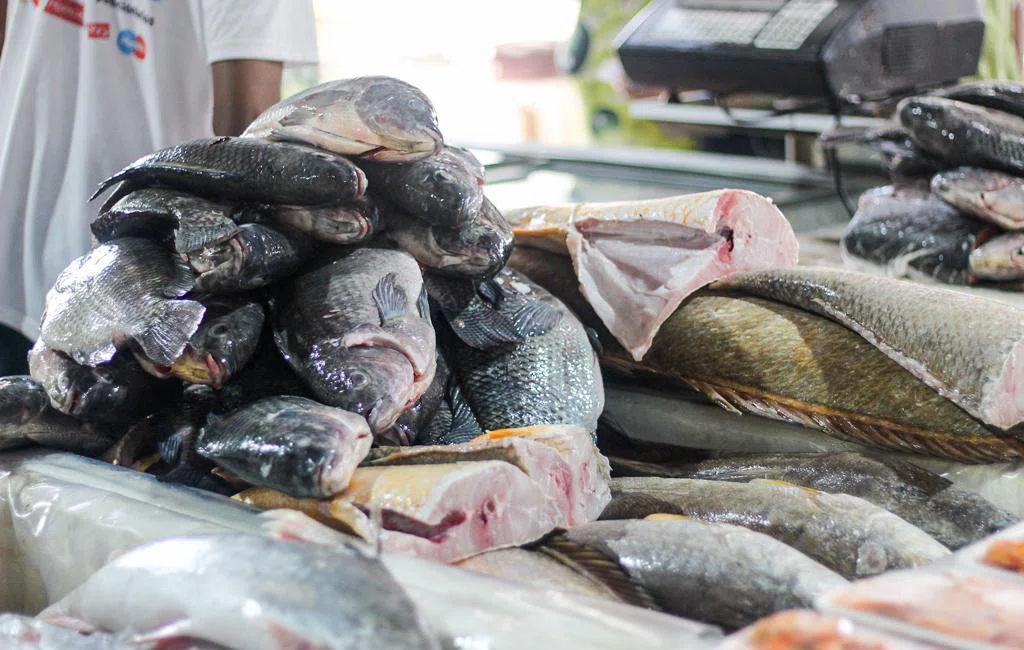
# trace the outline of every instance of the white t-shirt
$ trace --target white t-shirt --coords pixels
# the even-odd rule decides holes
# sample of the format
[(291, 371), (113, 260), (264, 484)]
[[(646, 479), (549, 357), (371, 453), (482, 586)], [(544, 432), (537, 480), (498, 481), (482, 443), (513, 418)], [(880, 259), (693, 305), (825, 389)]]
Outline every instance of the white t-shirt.
[(231, 59), (282, 60), (286, 65), (317, 63), (316, 31), (310, 0), (8, 0), (6, 35), (0, 62), (0, 322), (36, 339), (46, 294), (60, 272), (74, 259), (90, 249), (90, 225), (103, 198), (87, 203), (97, 184), (127, 164), (155, 150), (212, 134), (212, 84), (210, 63)]

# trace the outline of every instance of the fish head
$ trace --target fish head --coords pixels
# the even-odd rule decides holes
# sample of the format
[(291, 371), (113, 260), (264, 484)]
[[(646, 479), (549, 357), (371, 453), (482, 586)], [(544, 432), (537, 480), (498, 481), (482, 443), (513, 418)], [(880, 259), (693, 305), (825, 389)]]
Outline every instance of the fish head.
[(191, 383), (208, 384), (218, 388), (222, 386), (243, 367), (249, 362), (258, 347), (263, 327), (265, 315), (260, 303), (248, 302), (243, 304), (230, 306), (209, 304), (207, 313), (213, 317), (205, 319), (191, 339), (184, 353), (171, 367), (173, 374)]
[[(355, 112), (363, 126), (362, 139), (377, 147), (364, 153), (364, 157), (382, 161), (401, 162), (412, 162), (437, 154), (443, 149), (443, 138), (438, 125), (436, 111), (426, 94), (411, 84), (391, 77), (375, 76), (355, 80), (361, 87), (355, 99)], [(342, 111), (337, 115), (346, 121), (332, 126), (343, 129), (352, 120), (349, 111)], [(332, 115), (327, 108), (325, 115)]]
[(191, 253), (187, 254), (186, 258), (193, 271), (198, 275), (197, 284), (211, 285), (221, 279), (239, 277), (244, 267), (249, 252), (242, 237), (238, 235), (223, 242), (208, 246)]
[(416, 243), (410, 243), (407, 236), (399, 244), (405, 247), (412, 245), (418, 248), (416, 257), (420, 262), (442, 274), (489, 280), (504, 267), (512, 252), (514, 239), (511, 227), (497, 209), (485, 197), (478, 218), (461, 229), (430, 228), (428, 235)]
[(350, 412), (361, 415), (366, 419), (374, 433), (380, 433), (388, 429), (414, 400), (415, 392), (415, 379), (413, 366), (406, 355), (391, 348), (358, 346), (345, 349), (343, 354), (332, 355), (336, 364), (332, 373), (332, 385), (336, 393), (330, 400), (332, 404)]
[(126, 418), (125, 410), (132, 398), (129, 384), (143, 373), (142, 368), (119, 356), (110, 362), (91, 367), (81, 365), (62, 353), (46, 348), (39, 341), (30, 353), (30, 371), (45, 389), (54, 408), (66, 414), (86, 420), (94, 419), (107, 420), (113, 417)]
[(973, 274), (979, 278), (989, 280), (1017, 280), (1024, 279), (1024, 233), (1009, 233), (991, 239), (984, 243), (972, 252), (969, 259), (970, 269)]
[(30, 377), (26, 376), (10, 376), (0, 378), (0, 423), (7, 425), (19, 425), (24, 424), (41, 414), (49, 407), (49, 398), (45, 389), (42, 385)]
[(963, 111), (959, 110), (957, 102), (937, 97), (913, 97), (902, 100), (896, 109), (903, 126), (911, 133), (914, 142), (929, 152), (940, 154), (960, 145), (961, 131), (964, 121)]

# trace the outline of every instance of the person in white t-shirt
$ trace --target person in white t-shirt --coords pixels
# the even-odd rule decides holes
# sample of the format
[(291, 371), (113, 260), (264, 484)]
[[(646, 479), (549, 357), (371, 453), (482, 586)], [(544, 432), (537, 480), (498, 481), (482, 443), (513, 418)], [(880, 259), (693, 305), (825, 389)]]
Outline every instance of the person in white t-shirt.
[(46, 294), (61, 270), (91, 248), (89, 225), (100, 201), (87, 203), (98, 183), (127, 164), (159, 148), (202, 137), (239, 134), (256, 115), (279, 99), (283, 65), (315, 64), (318, 60), (312, 0), (0, 0), (0, 79), (0, 376), (27, 373), (26, 356), (30, 341), (37, 337)]

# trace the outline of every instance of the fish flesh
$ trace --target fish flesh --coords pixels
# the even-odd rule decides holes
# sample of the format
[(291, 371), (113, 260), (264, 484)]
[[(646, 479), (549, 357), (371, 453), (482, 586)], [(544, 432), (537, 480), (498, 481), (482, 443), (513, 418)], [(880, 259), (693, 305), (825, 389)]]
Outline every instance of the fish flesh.
[(613, 203), (589, 203), (531, 207), (506, 212), (518, 244), (570, 255), (582, 292), (606, 327), (637, 362), (646, 356), (659, 329), (686, 297), (706, 284), (736, 272), (796, 265), (799, 246), (791, 226), (771, 200), (751, 192), (736, 190), (723, 190), (660, 199)]
[(192, 251), (185, 258), (196, 275), (195, 286), (199, 292), (241, 292), (257, 289), (293, 275), (317, 249), (315, 241), (298, 232), (281, 228), (276, 229), (259, 224), (246, 224), (239, 227), (238, 232), (226, 241)]
[(1013, 173), (1024, 173), (1024, 118), (1008, 113), (947, 98), (921, 96), (903, 99), (895, 109), (900, 122), (909, 132), (914, 143), (926, 152), (945, 161), (953, 166), (968, 166), (995, 169)]
[(547, 590), (618, 602), (623, 602), (609, 587), (598, 580), (577, 571), (540, 551), (528, 550), (519, 547), (486, 552), (456, 563), (456, 567), (477, 573), (511, 581), (524, 582)]
[(604, 519), (637, 519), (659, 513), (677, 514), (702, 520), (735, 524), (766, 534), (797, 549), (832, 570), (850, 579), (861, 578), (896, 569), (920, 566), (949, 555), (949, 550), (922, 531), (891, 513), (862, 499), (844, 494), (830, 494), (781, 482), (758, 479), (745, 483), (692, 479), (616, 478), (611, 481), (612, 500), (600, 517)]
[(365, 419), (358, 415), (296, 396), (281, 396), (258, 400), (225, 416), (212, 415), (196, 440), (196, 452), (250, 484), (275, 489), (295, 497), (327, 498), (339, 493), (345, 489), (355, 469), (369, 451), (373, 438)]
[(193, 287), (194, 279), (188, 267), (176, 262), (160, 244), (145, 239), (124, 238), (100, 245), (74, 261), (62, 271), (46, 296), (40, 338), (47, 347), (69, 355), (80, 365), (94, 366), (110, 361), (118, 349), (133, 340), (153, 363), (169, 366), (179, 357), (206, 312), (201, 303), (181, 298)]
[(973, 283), (969, 258), (977, 246), (994, 232), (993, 228), (967, 216), (945, 201), (926, 192), (899, 191), (887, 186), (862, 197), (856, 213), (847, 226), (840, 243), (843, 262), (850, 268), (878, 267), (891, 277), (934, 281), (957, 285), (968, 285)]
[(198, 139), (158, 150), (135, 161), (102, 182), (90, 200), (94, 199), (115, 184), (127, 181), (133, 188), (158, 187), (175, 189), (217, 200), (295, 205), (320, 205), (342, 203), (360, 198), (365, 192), (367, 183), (364, 173), (348, 160), (340, 156), (295, 144), (240, 137), (215, 137)]
[[(322, 518), (331, 518), (336, 511), (342, 513), (339, 529), (375, 530), (375, 520), (380, 522), (379, 545), (386, 552), (404, 553), (439, 562), (452, 563), (485, 551), (522, 545), (538, 540), (557, 526), (561, 516), (556, 500), (519, 468), (507, 462), (492, 459), (442, 464), (362, 467), (356, 469), (346, 490), (329, 500), (287, 499), (283, 495), (259, 489), (246, 490), (235, 497), (240, 501), (265, 509), (288, 507), (305, 513), (318, 512)], [(352, 517), (363, 520), (353, 523), (346, 520)]]
[(582, 324), (562, 302), (522, 274), (511, 270), (502, 280), (519, 295), (518, 299), (542, 303), (562, 314), (547, 333), (531, 335), (523, 343), (493, 347), (482, 351), (455, 340), (451, 348), (452, 364), (459, 379), (463, 394), (481, 426), (489, 430), (518, 428), (544, 424), (575, 424), (593, 433), (604, 402), (603, 387), (599, 362), (588, 335)]
[(220, 203), (187, 193), (168, 189), (146, 188), (131, 193), (117, 201), (111, 208), (99, 214), (90, 227), (95, 239), (101, 243), (124, 237), (138, 237), (158, 239), (169, 245), (171, 249), (180, 254), (226, 241), (238, 232), (238, 225), (234, 219), (238, 207), (230, 204)]
[(264, 205), (249, 209), (237, 218), (251, 222), (282, 226), (302, 233), (317, 241), (341, 245), (359, 243), (370, 239), (377, 231), (380, 219), (376, 204), (365, 196), (353, 202), (322, 206), (276, 205)]
[(932, 92), (931, 95), (998, 110), (1024, 118), (1024, 86), (1018, 83), (1006, 80), (982, 80), (959, 84)]
[(955, 486), (950, 480), (907, 462), (878, 453), (837, 452), (798, 454), (746, 454), (699, 461), (662, 464), (622, 461), (616, 464), (619, 476), (641, 476), (740, 482), (762, 479), (783, 481), (833, 494), (846, 494), (863, 499), (892, 513), (920, 529), (948, 548), (956, 550), (985, 538), (1018, 522), (1018, 518), (970, 491)]
[(981, 561), (986, 565), (1024, 575), (1024, 540), (1018, 539), (1000, 539), (991, 543), (985, 551)]
[(738, 629), (772, 613), (793, 608), (810, 606), (818, 596), (847, 584), (844, 579), (796, 550), (762, 534), (734, 525), (676, 518), (658, 520), (632, 521), (600, 521), (572, 528), (565, 534), (569, 540), (604, 553), (618, 562), (632, 578), (648, 591), (667, 612), (731, 629)]
[[(832, 319), (856, 332), (926, 384), (983, 422), (1005, 431), (1024, 421), (1024, 393), (1017, 388), (1024, 384), (1024, 311), (1006, 304), (949, 290), (835, 269), (804, 268), (734, 276), (724, 283), (728, 288), (789, 304)], [(971, 331), (969, 338), (964, 336), (965, 327)]]
[(359, 248), (278, 286), (273, 307), (275, 342), (286, 360), (322, 402), (364, 415), (377, 435), (389, 429), (403, 412), (412, 406), (431, 385), (436, 368), (436, 341), (420, 270), (414, 259), (400, 250)]
[(969, 261), (971, 273), (980, 280), (988, 280), (1003, 283), (1024, 280), (1024, 233), (1016, 232), (994, 237), (979, 246), (971, 253)]
[(639, 365), (606, 331), (581, 294), (565, 258), (543, 251), (520, 248), (513, 257), (510, 264), (558, 296), (588, 324), (597, 329), (603, 346), (602, 362), (608, 370), (640, 382), (656, 383), (659, 387), (698, 392), (725, 409), (808, 426), (845, 441), (974, 464), (1012, 460), (1024, 456), (1024, 447), (1018, 439), (992, 430), (937, 393), (858, 334), (834, 321), (792, 306), (750, 296), (717, 293), (708, 289), (692, 297), (666, 321), (645, 361)]
[(946, 202), (975, 217), (1009, 231), (1017, 231), (1024, 230), (1024, 179), (995, 170), (965, 167), (937, 174), (931, 179), (931, 191)]
[(242, 136), (303, 143), (348, 156), (391, 162), (413, 162), (439, 153), (443, 145), (443, 137), (438, 125), (435, 110), (429, 98), (418, 88), (404, 81), (389, 76), (364, 76), (325, 82), (283, 99), (265, 110), (246, 129)]
[(446, 144), (441, 152), (419, 161), (403, 165), (366, 161), (357, 163), (366, 175), (372, 192), (383, 194), (404, 211), (427, 222), (432, 226), (453, 229), (458, 229), (473, 222), (482, 208), (484, 202), (482, 167), (477, 159), (467, 150)]
[(70, 617), (102, 630), (135, 632), (134, 641), (167, 646), (188, 639), (253, 650), (280, 650), (281, 646), (331, 649), (366, 648), (440, 648), (438, 640), (402, 587), (382, 564), (355, 547), (336, 544), (330, 546), (277, 541), (263, 536), (236, 533), (199, 535), (165, 539), (134, 548), (100, 569), (80, 586), (39, 614), (43, 621)]
[(45, 389), (31, 377), (25, 376), (0, 377), (0, 451), (35, 444), (90, 455), (103, 451), (114, 443), (115, 428), (109, 436), (103, 429), (56, 411), (51, 405)]
[(903, 636), (888, 633), (855, 623), (845, 618), (823, 615), (809, 610), (790, 610), (769, 616), (728, 638), (720, 646), (721, 650), (772, 650), (784, 648), (801, 648), (807, 650), (847, 649), (900, 650), (934, 650), (936, 646), (911, 640)]

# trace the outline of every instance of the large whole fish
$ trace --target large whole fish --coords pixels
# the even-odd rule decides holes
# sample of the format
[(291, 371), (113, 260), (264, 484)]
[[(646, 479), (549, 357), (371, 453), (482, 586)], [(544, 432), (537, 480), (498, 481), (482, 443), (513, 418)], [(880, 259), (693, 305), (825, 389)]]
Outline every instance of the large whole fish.
[(411, 162), (438, 153), (444, 144), (432, 103), (422, 91), (408, 83), (388, 76), (364, 76), (325, 82), (286, 98), (268, 108), (249, 125), (243, 135), (264, 138), (305, 143), (344, 155), (393, 162)]
[(805, 309), (834, 320), (855, 331), (929, 386), (986, 424), (1007, 430), (1024, 421), (1024, 400), (1020, 399), (1019, 387), (1024, 383), (1024, 310), (998, 302), (949, 290), (835, 269), (800, 268), (739, 275), (727, 280), (724, 286)]
[(965, 167), (934, 175), (931, 181), (931, 191), (946, 202), (979, 219), (993, 224), (1005, 230), (1015, 231), (1024, 230), (1024, 178), (1015, 176), (994, 170)]
[(380, 562), (351, 547), (335, 543), (331, 546), (279, 541), (260, 536), (235, 533), (171, 538), (137, 547), (103, 567), (72, 592), (39, 614), (44, 621), (69, 617), (101, 630), (136, 632), (136, 642), (157, 642), (165, 647), (189, 639), (252, 650), (279, 650), (284, 646), (346, 650), (354, 648), (439, 648), (438, 641), (423, 621), (414, 603)]
[(273, 228), (260, 224), (246, 224), (239, 227), (238, 232), (228, 240), (194, 250), (185, 256), (196, 276), (195, 284), (198, 290), (208, 292), (237, 292), (257, 289), (294, 274), (316, 249), (316, 242), (302, 233), (282, 228)]
[[(667, 320), (643, 364), (638, 364), (606, 331), (600, 333), (604, 348), (603, 363), (636, 379), (656, 379), (659, 383), (696, 390), (726, 409), (806, 425), (845, 440), (971, 463), (1002, 461), (1023, 457), (1024, 445), (1016, 438), (993, 431), (930, 388), (859, 335), (838, 323), (795, 307), (754, 297), (706, 293), (695, 295)], [(567, 260), (551, 253), (521, 248), (513, 256), (511, 264), (565, 301), (588, 324), (600, 324), (586, 300), (580, 295)]]
[(846, 585), (846, 580), (798, 551), (762, 534), (735, 525), (677, 519), (641, 521), (600, 521), (572, 528), (565, 534), (569, 540), (603, 552), (612, 558), (668, 612), (681, 616), (736, 629), (781, 610), (810, 606), (818, 596)]
[(275, 223), (295, 230), (319, 241), (335, 244), (353, 244), (367, 240), (375, 234), (379, 223), (378, 209), (374, 203), (365, 196), (355, 201), (341, 204), (321, 206), (279, 205), (264, 205), (252, 208), (241, 215), (239, 219), (260, 222)]
[(194, 284), (193, 276), (187, 267), (173, 260), (170, 253), (156, 242), (137, 238), (123, 238), (99, 246), (73, 261), (59, 276), (47, 294), (40, 337), (47, 347), (67, 354), (82, 365), (97, 365), (111, 360), (118, 348), (134, 340), (153, 363), (169, 366), (181, 353), (202, 319), (204, 308), (200, 303), (179, 298), (188, 292)]
[(51, 405), (45, 389), (29, 376), (11, 376), (0, 378), (0, 450), (24, 446), (32, 443), (85, 454), (97, 453), (112, 445), (114, 431), (108, 433), (101, 428), (56, 411)]
[(955, 550), (989, 536), (1017, 522), (1017, 518), (970, 491), (957, 487), (947, 479), (910, 463), (880, 454), (847, 452), (796, 454), (749, 454), (667, 465), (620, 461), (615, 465), (620, 475), (699, 479), (718, 481), (747, 482), (757, 479), (779, 480), (829, 493), (846, 494), (861, 498), (891, 512), (930, 535), (946, 547)]
[(389, 428), (404, 411), (415, 403), (431, 384), (435, 370), (436, 344), (420, 268), (408, 254), (395, 250), (361, 248), (312, 270), (278, 287), (274, 311), (275, 338), (281, 353), (322, 402), (364, 415), (376, 434), (380, 434)]

